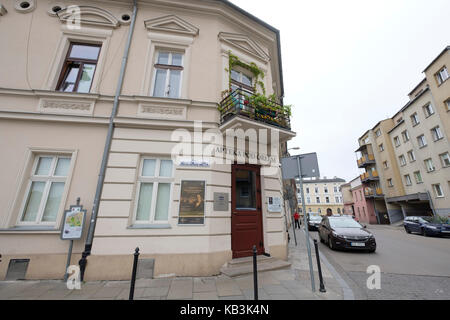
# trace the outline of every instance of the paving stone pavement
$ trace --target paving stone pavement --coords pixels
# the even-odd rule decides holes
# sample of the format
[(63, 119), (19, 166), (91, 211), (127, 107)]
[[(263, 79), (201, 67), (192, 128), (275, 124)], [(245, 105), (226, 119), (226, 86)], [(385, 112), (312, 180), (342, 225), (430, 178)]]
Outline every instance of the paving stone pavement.
[[(343, 293), (338, 283), (332, 276), (326, 266), (322, 264), (323, 274), (327, 292), (323, 293), (318, 292), (319, 284), (315, 255), (312, 256), (315, 274), (316, 286), (316, 292), (312, 292), (307, 254), (304, 233), (297, 232), (297, 247), (292, 236), (289, 245), (289, 260), (292, 264), (290, 268), (279, 270), (258, 273), (258, 300), (322, 300), (334, 299), (339, 300), (343, 299)], [(137, 279), (135, 286), (134, 299), (141, 300), (254, 300), (253, 274), (233, 278), (223, 275), (212, 277), (192, 277), (148, 279)], [(129, 297), (130, 281), (99, 281), (82, 283), (80, 290), (69, 290), (64, 282), (60, 280), (43, 280), (41, 281), (0, 281), (0, 300), (24, 299), (67, 300), (87, 299), (92, 300), (127, 300)]]

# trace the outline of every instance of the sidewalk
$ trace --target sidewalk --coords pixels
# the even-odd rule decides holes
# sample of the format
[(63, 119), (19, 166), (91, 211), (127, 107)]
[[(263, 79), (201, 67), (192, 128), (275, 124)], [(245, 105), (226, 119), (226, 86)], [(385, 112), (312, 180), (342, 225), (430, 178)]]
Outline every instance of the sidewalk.
[[(258, 273), (259, 300), (325, 300), (329, 299), (338, 300), (344, 299), (344, 292), (339, 283), (333, 276), (326, 264), (322, 262), (322, 268), (325, 285), (327, 293), (319, 293), (319, 282), (316, 269), (317, 265), (313, 246), (311, 246), (316, 285), (316, 292), (312, 293), (305, 235), (303, 231), (297, 230), (296, 235), (298, 244), (296, 248), (291, 228), (291, 239), (289, 245), (289, 260), (292, 264), (290, 269), (287, 269)], [(253, 300), (253, 274), (233, 278), (223, 275), (212, 277), (196, 277), (137, 280), (134, 296), (136, 300), (240, 300)], [(46, 281), (0, 281), (0, 300), (30, 299), (35, 300), (85, 300), (127, 300), (129, 295), (130, 281), (107, 281), (87, 282), (83, 284), (81, 290), (69, 290), (64, 282), (60, 280)]]

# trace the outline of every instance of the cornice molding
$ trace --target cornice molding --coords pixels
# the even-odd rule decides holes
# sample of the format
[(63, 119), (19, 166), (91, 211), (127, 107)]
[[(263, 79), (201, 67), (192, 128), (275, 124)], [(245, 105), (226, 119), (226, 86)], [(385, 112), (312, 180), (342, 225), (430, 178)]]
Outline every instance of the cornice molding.
[(175, 15), (169, 15), (147, 20), (144, 21), (145, 27), (150, 31), (154, 31), (174, 33), (189, 35), (193, 37), (197, 36), (199, 33), (199, 29), (193, 25)]

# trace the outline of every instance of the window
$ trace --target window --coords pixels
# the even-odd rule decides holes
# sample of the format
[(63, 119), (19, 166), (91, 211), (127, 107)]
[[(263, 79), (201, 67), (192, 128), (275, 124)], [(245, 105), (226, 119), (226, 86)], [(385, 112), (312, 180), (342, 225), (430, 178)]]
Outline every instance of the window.
[(406, 142), (410, 140), (409, 134), (407, 130), (406, 130), (402, 132), (403, 141)]
[(411, 150), (407, 152), (408, 156), (410, 162), (414, 162), (416, 159), (415, 155), (413, 150)]
[(435, 168), (433, 162), (431, 158), (429, 158), (424, 161), (426, 169), (427, 169), (427, 172), (431, 172), (435, 170)]
[(366, 214), (365, 207), (361, 207), (363, 208), (363, 212), (364, 216), (368, 216)]
[(156, 63), (155, 64), (153, 94), (154, 97), (158, 97), (179, 98), (181, 94), (182, 75), (183, 67), (183, 54), (181, 53), (159, 51)]
[(326, 187), (324, 187), (324, 193), (328, 193), (328, 188)]
[(445, 102), (445, 103), (447, 107), (447, 111), (450, 111), (450, 99), (447, 99)]
[(321, 212), (321, 208), (320, 209), (319, 207), (318, 212), (320, 215), (322, 211)]
[(337, 187), (335, 185), (334, 189), (334, 193), (337, 193), (338, 191)]
[(420, 123), (417, 113), (413, 113), (415, 114), (411, 115), (411, 118), (410, 116), (413, 126), (419, 125), (418, 124)]
[(411, 178), (409, 174), (408, 174), (404, 176), (405, 180), (407, 186), (411, 186), (412, 184)]
[(436, 197), (441, 198), (439, 197), (444, 197), (443, 191), (440, 184), (433, 184), (433, 189), (435, 193)]
[(171, 160), (146, 158), (142, 160), (138, 182), (138, 200), (136, 210), (135, 222), (139, 224), (154, 224), (168, 222), (168, 217), (173, 177), (173, 164)]
[(385, 161), (383, 163), (384, 168), (387, 169), (388, 169), (388, 163), (389, 162)]
[(320, 203), (320, 197), (316, 197), (316, 203)]
[(432, 136), (434, 141), (437, 141), (443, 138), (442, 132), (441, 131), (438, 125), (437, 127), (436, 127), (432, 129), (431, 130)]
[(309, 197), (307, 197), (307, 203), (310, 204), (311, 202), (311, 198)]
[(415, 173), (414, 171), (414, 176), (417, 184), (423, 183), (422, 177), (420, 171), (416, 171)]
[(434, 112), (433, 108), (431, 104), (427, 104), (427, 105), (423, 107), (424, 113), (426, 117), (428, 117), (434, 114)]
[(404, 155), (400, 155), (402, 156), (399, 156), (400, 165), (403, 166), (407, 165), (406, 164), (406, 159)]
[(362, 193), (361, 189), (359, 193), (360, 195), (360, 201), (362, 201)]
[(444, 67), (435, 75), (439, 85), (440, 85), (449, 78), (449, 74), (447, 69), (448, 68)]
[(318, 194), (319, 192), (319, 191), (318, 187), (315, 187), (315, 193)]
[(376, 137), (382, 136), (381, 135), (381, 130), (379, 129), (378, 130), (377, 129), (375, 133)]
[(427, 143), (424, 135), (420, 135), (422, 136), (417, 137), (417, 140), (420, 148), (422, 148), (428, 145), (427, 144)]
[(62, 156), (42, 156), (36, 157), (26, 196), (24, 207), (20, 217), (19, 224), (30, 224), (34, 225), (39, 224), (55, 224), (59, 211), (67, 177), (70, 169), (71, 158)]
[(326, 197), (326, 203), (330, 203), (330, 198), (328, 197)]
[(308, 188), (306, 188), (306, 193), (309, 194), (310, 193), (310, 189)]
[(341, 209), (339, 207), (337, 210), (338, 215), (339, 214), (341, 214)]
[(249, 91), (254, 91), (253, 84), (253, 78), (241, 72), (240, 72), (233, 69), (231, 71), (231, 88), (233, 91), (240, 88)]
[(91, 87), (98, 61), (101, 45), (71, 43), (61, 73), (56, 90), (64, 92), (73, 92), (86, 93), (90, 92)]
[(400, 145), (400, 140), (398, 136), (394, 137), (394, 143), (396, 147), (399, 147)]
[(379, 147), (380, 152), (384, 151), (384, 145), (382, 144), (380, 144)]
[(449, 167), (450, 165), (450, 157), (448, 152), (446, 153), (438, 155), (440, 156), (440, 158), (442, 166), (443, 167)]
[(340, 202), (339, 199), (340, 201), (339, 197), (335, 197), (335, 201), (336, 203), (340, 203)]
[(387, 182), (389, 187), (393, 187), (393, 183), (392, 179), (387, 179)]

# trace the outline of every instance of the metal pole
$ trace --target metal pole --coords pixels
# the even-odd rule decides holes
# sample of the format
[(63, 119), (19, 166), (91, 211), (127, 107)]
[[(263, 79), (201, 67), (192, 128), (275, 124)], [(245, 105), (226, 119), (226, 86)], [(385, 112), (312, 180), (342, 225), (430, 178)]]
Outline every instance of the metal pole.
[(258, 289), (257, 270), (257, 249), (255, 244), (253, 247), (253, 266), (254, 284), (254, 300), (257, 301), (258, 299)]
[(428, 197), (429, 203), (432, 210), (433, 216), (436, 217), (436, 214), (433, 202), (429, 191), (427, 190), (426, 190)]
[(131, 283), (129, 296), (129, 300), (133, 300), (134, 296), (135, 283), (136, 279), (137, 268), (138, 262), (139, 253), (139, 249), (138, 247), (135, 249), (134, 258), (132, 273)]
[(73, 240), (70, 240), (70, 242), (68, 254), (66, 265), (66, 268), (64, 277), (64, 281), (67, 281), (69, 275), (68, 273), (68, 269), (70, 265), (71, 258), (73, 246)]
[(306, 244), (308, 253), (308, 257), (310, 270), (310, 274), (312, 291), (315, 292), (315, 284), (314, 277), (312, 260), (310, 244), (310, 240), (307, 221), (306, 216), (306, 208), (304, 198), (305, 200), (304, 194), (302, 177), (302, 173), (300, 161), (300, 156), (297, 157), (297, 162), (299, 175), (300, 191), (301, 191), (302, 205), (304, 220), (304, 224), (306, 239)]
[(125, 47), (117, 86), (112, 110), (109, 123), (107, 136), (104, 148), (100, 171), (97, 184), (96, 190), (88, 232), (85, 247), (85, 249), (82, 254), (82, 257), (79, 262), (80, 268), (80, 278), (83, 282), (85, 269), (87, 264), (87, 256), (90, 255), (92, 246), (98, 211), (100, 201), (108, 158), (114, 130), (114, 119), (117, 113), (119, 102), (119, 98), (122, 88), (128, 56), (135, 24), (137, 11), (137, 0), (133, 0), (133, 12), (127, 42)]
[(318, 247), (318, 243), (316, 239), (314, 239), (314, 243), (316, 255), (317, 263), (318, 267), (318, 271), (320, 283), (320, 287), (319, 291), (322, 292), (326, 292), (326, 291), (323, 280), (321, 267), (320, 260), (319, 252)]

